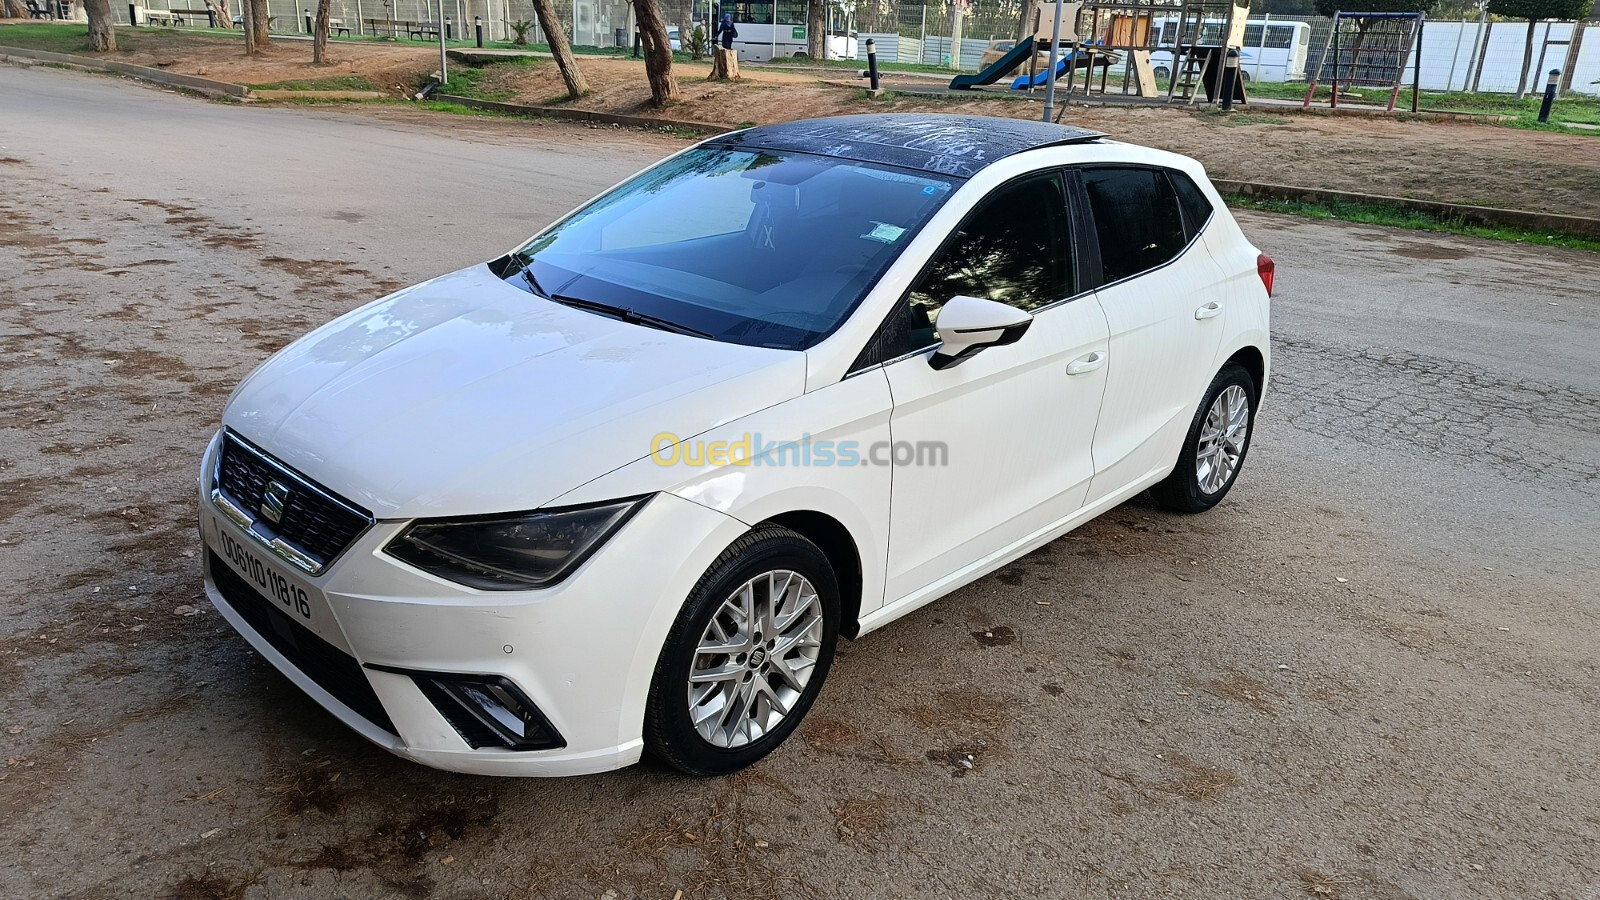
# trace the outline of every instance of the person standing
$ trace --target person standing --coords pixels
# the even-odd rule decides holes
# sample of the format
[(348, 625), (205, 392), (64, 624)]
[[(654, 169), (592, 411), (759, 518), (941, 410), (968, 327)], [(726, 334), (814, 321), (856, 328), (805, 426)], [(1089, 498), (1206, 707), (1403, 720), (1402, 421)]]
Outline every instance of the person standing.
[(730, 14), (725, 14), (717, 27), (716, 38), (724, 49), (732, 49), (732, 42), (739, 35)]

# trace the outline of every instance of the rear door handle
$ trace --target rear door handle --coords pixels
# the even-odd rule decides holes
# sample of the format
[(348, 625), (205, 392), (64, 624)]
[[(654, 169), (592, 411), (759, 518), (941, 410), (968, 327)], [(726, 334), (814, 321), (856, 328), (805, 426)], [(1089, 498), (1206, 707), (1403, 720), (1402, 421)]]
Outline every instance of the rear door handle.
[(1101, 368), (1107, 363), (1107, 353), (1100, 351), (1094, 351), (1069, 363), (1066, 370), (1068, 375), (1079, 375), (1088, 373)]
[(1214, 300), (1201, 306), (1195, 310), (1194, 316), (1196, 320), (1202, 320), (1217, 316), (1222, 313), (1222, 305)]

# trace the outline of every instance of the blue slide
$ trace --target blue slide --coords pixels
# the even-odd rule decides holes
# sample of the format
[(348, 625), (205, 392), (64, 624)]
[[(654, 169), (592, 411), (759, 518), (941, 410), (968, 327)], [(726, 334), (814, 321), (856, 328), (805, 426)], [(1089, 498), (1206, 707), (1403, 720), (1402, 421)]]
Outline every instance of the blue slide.
[(1028, 37), (1017, 45), (1003, 57), (982, 71), (974, 75), (960, 75), (953, 78), (949, 86), (951, 90), (970, 90), (978, 86), (992, 84), (1025, 62), (1033, 52), (1034, 42), (1033, 37)]
[[(1027, 75), (1017, 76), (1011, 85), (1011, 90), (1023, 90), (1031, 86), (1036, 87), (1046, 86), (1048, 79), (1048, 67), (1034, 75), (1031, 84)], [(1069, 71), (1075, 66), (1080, 55), (1080, 51), (1076, 50), (1058, 57), (1056, 76), (1058, 80), (1065, 79)]]

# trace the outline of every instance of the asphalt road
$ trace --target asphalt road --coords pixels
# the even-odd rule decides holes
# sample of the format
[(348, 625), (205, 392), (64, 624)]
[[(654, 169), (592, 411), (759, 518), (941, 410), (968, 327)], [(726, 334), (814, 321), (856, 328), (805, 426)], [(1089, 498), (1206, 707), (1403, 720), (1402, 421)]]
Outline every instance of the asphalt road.
[(0, 896), (350, 897), (874, 897), (1600, 897), (1600, 689), (1597, 684), (1600, 487), (1600, 259), (1591, 254), (1261, 215), (1242, 216), (1247, 232), (1278, 261), (1275, 377), (1245, 473), (1226, 504), (1201, 518), (1174, 517), (1136, 500), (997, 574), (845, 647), (811, 719), (785, 750), (740, 777), (698, 782), (650, 766), (564, 782), (496, 780), (440, 774), (389, 757), (350, 734), (256, 658), (201, 600), (191, 497), (197, 457), (233, 384), (268, 353), (313, 325), (398, 285), (493, 256), (590, 194), (682, 144), (632, 132), (425, 115), (227, 107), (68, 71), (0, 68), (0, 759)]

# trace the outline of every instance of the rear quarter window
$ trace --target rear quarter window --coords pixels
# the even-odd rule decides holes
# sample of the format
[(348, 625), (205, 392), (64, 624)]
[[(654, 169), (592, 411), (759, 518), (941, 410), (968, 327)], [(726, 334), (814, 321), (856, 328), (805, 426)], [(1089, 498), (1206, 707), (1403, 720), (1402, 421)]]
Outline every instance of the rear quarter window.
[(1194, 182), (1186, 173), (1169, 169), (1166, 173), (1173, 187), (1184, 215), (1187, 232), (1191, 241), (1203, 229), (1213, 213), (1213, 206)]

